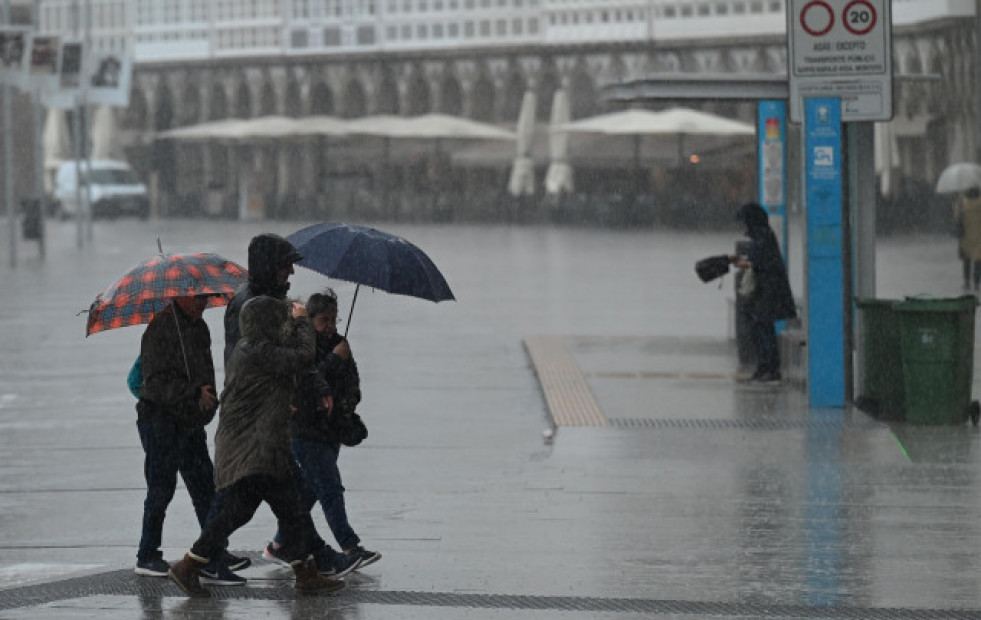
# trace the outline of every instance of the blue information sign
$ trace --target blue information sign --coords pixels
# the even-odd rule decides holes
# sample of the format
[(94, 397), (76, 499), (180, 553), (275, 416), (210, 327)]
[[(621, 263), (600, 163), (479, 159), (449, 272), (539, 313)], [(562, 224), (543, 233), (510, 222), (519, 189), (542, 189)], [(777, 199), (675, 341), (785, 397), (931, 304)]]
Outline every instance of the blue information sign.
[(759, 202), (777, 222), (782, 235), (781, 242), (785, 264), (787, 259), (788, 228), (786, 213), (786, 102), (781, 100), (766, 100), (758, 102), (758, 123), (757, 127), (758, 151)]
[(842, 225), (842, 153), (841, 106), (839, 98), (807, 98), (805, 102), (804, 146), (807, 226), (807, 266), (808, 380), (810, 405), (814, 407), (843, 407), (845, 403), (843, 252)]

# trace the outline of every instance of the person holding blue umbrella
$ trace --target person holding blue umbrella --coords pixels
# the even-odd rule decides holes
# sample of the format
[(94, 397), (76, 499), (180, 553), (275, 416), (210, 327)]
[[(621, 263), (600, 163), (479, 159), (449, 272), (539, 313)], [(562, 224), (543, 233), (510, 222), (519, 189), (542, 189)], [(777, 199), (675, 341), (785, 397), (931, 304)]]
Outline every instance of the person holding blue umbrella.
[[(359, 445), (367, 437), (367, 431), (355, 410), (361, 399), (360, 376), (347, 339), (337, 333), (338, 303), (336, 293), (328, 287), (324, 292), (311, 295), (305, 306), (316, 331), (316, 370), (307, 373), (300, 379), (294, 404), (296, 410), (291, 420), (291, 448), (296, 466), (293, 473), (302, 511), (308, 514), (318, 500), (321, 505), (325, 518), (339, 547), (350, 558), (358, 560), (348, 568), (354, 570), (381, 560), (381, 554), (364, 548), (358, 535), (349, 522), (346, 510), (343, 484), (337, 462), (342, 445)], [(263, 551), (263, 558), (285, 565), (285, 558), (281, 557), (281, 536), (279, 531)], [(327, 394), (333, 397), (334, 405), (332, 410), (325, 409), (320, 403)]]

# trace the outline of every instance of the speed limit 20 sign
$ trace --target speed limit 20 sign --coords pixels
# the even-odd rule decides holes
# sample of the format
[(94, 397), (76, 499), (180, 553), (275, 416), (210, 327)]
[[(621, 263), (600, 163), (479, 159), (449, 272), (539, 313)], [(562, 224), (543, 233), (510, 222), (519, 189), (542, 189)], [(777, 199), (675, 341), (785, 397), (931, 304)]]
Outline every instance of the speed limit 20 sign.
[(790, 100), (790, 117), (793, 122), (801, 122), (804, 97), (839, 97), (842, 101), (842, 121), (879, 121), (892, 119), (891, 9), (889, 0), (790, 0), (788, 8), (788, 44)]

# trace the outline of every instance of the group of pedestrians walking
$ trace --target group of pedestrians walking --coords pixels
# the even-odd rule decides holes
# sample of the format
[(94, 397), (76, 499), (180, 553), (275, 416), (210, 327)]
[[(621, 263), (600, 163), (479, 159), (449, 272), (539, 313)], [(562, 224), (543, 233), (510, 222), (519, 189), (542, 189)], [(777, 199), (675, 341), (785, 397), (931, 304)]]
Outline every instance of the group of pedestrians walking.
[[(306, 305), (286, 299), (294, 266), (302, 257), (287, 240), (275, 234), (260, 234), (250, 241), (248, 253), (249, 279), (237, 290), (225, 309), (224, 386), (219, 397), (216, 390), (210, 331), (202, 316), (208, 296), (179, 297), (151, 320), (142, 338), (137, 426), (145, 453), (144, 469), (147, 491), (136, 570), (139, 575), (168, 577), (190, 596), (207, 596), (204, 585), (242, 585), (247, 581), (235, 573), (251, 565), (251, 560), (228, 552), (228, 537), (251, 520), (261, 503), (266, 502), (277, 519), (277, 531), (262, 553), (265, 559), (290, 566), (296, 575), (295, 590), (301, 594), (334, 593), (345, 585), (337, 578), (381, 559), (380, 553), (366, 550), (347, 519), (341, 478), (337, 463), (341, 444), (331, 422), (342, 413), (351, 414), (361, 398), (359, 375), (347, 340), (336, 332), (338, 299), (331, 289), (311, 296)], [(185, 481), (202, 532), (181, 560), (169, 566), (160, 550), (164, 517), (175, 492), (178, 472)], [(335, 550), (320, 537), (310, 512), (318, 500), (339, 548)], [(205, 427), (218, 412), (214, 463), (208, 453)]]

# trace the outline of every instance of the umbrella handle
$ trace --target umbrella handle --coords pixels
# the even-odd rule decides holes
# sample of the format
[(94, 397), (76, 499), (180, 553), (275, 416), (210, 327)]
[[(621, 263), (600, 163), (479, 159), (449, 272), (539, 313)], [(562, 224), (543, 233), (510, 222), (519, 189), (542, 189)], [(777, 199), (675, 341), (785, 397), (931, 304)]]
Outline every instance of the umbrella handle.
[[(175, 306), (173, 313), (179, 341), (185, 367), (185, 370), (188, 381), (191, 379), (189, 370), (189, 366), (183, 341), (179, 322), (177, 316), (177, 309)], [(172, 302), (176, 307), (176, 301)]]
[(346, 340), (348, 332), (350, 326), (354, 307), (360, 287), (360, 284), (357, 284), (350, 308), (349, 315), (345, 329), (344, 336)]

